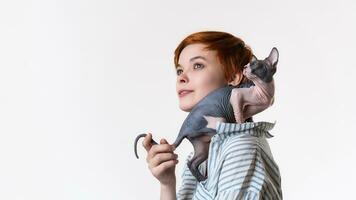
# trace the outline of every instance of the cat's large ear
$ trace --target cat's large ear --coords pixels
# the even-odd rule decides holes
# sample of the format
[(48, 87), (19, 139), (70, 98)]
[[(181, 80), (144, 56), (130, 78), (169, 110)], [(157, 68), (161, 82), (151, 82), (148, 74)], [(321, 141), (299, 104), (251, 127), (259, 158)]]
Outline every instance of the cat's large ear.
[(276, 66), (278, 62), (279, 57), (279, 53), (276, 47), (273, 47), (268, 57), (267, 56), (267, 60), (271, 63), (273, 67), (277, 67)]

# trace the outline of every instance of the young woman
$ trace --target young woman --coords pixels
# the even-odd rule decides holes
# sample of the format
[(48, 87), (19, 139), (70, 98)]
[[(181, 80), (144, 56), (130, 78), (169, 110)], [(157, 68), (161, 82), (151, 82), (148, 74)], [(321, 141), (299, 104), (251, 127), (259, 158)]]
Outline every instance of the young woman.
[[(150, 142), (152, 137), (150, 133), (144, 138), (143, 145), (148, 153), (146, 159), (149, 168), (154, 177), (158, 179), (161, 185), (161, 199), (167, 200), (174, 199), (228, 199), (282, 199), (279, 169), (274, 161), (266, 139), (270, 137), (268, 130), (273, 129), (273, 124), (266, 122), (246, 122), (244, 125), (218, 122), (217, 127), (217, 134), (210, 138), (206, 138), (210, 143), (208, 160), (199, 166), (199, 170), (208, 177), (205, 181), (197, 182), (185, 165), (182, 177), (182, 183), (178, 193), (176, 193), (176, 183), (175, 166), (178, 162), (174, 149), (165, 139), (160, 139), (160, 144), (151, 146)], [(185, 38), (176, 48), (174, 61), (177, 74), (176, 90), (179, 98), (179, 106), (181, 110), (188, 112), (205, 96), (216, 89), (229, 85), (237, 86), (247, 81), (242, 74), (243, 68), (252, 59), (252, 51), (242, 40), (228, 33), (212, 31), (194, 33)], [(191, 153), (186, 160), (186, 162), (192, 157)]]

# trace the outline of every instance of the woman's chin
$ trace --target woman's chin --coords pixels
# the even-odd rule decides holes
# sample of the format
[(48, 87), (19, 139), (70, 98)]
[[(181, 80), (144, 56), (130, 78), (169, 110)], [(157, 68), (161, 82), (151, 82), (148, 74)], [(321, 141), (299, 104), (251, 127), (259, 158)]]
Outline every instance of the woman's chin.
[(189, 112), (191, 111), (193, 107), (190, 105), (184, 105), (180, 104), (179, 106), (182, 111)]

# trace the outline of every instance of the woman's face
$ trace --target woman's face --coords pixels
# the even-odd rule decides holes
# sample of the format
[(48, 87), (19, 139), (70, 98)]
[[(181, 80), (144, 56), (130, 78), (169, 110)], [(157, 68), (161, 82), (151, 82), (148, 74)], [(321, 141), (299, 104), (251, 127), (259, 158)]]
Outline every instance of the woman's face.
[(216, 51), (204, 50), (205, 44), (192, 44), (185, 47), (182, 51), (178, 60), (177, 75), (176, 90), (178, 95), (179, 101), (179, 106), (182, 111), (190, 112), (192, 109), (201, 99), (214, 90), (227, 85), (228, 83), (225, 79), (221, 64), (220, 63), (217, 56)]

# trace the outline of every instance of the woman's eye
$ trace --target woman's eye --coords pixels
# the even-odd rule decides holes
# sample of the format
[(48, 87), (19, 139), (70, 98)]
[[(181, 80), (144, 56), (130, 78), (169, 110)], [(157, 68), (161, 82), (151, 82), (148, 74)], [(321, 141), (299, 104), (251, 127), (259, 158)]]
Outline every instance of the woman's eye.
[(177, 75), (180, 75), (181, 74), (183, 70), (179, 69), (176, 71)]
[(195, 70), (197, 65), (197, 68), (201, 68), (205, 66), (204, 65), (199, 63), (195, 63), (197, 64), (194, 64), (194, 68)]

